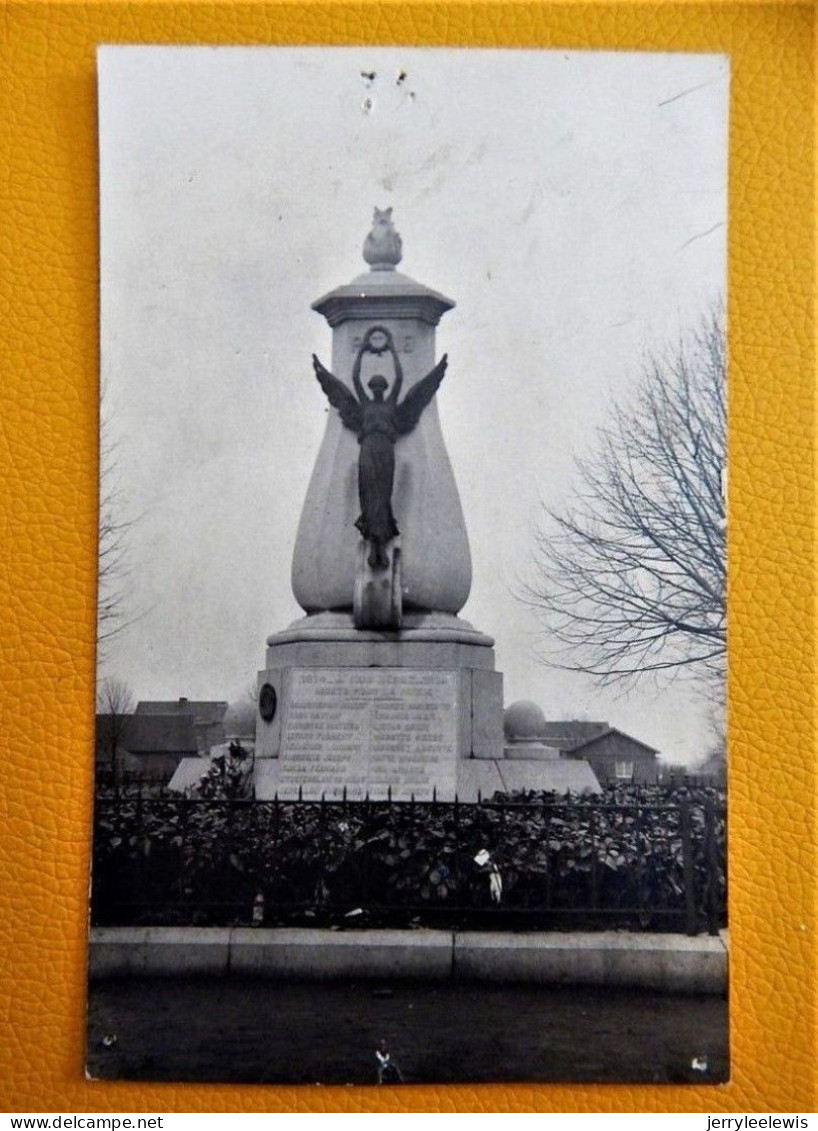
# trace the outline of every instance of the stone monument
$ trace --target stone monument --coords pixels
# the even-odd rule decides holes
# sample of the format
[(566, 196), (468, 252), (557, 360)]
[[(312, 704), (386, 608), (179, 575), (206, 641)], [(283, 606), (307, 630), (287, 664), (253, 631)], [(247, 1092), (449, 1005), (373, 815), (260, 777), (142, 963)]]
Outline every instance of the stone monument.
[(377, 210), (362, 252), (369, 269), (316, 301), (312, 308), (325, 317), (333, 332), (330, 369), (313, 356), (318, 412), (323, 394), (332, 405), (303, 508), (292, 563), (292, 587), (305, 616), (267, 639), (266, 667), (258, 676), (255, 779), (256, 797), (356, 798), (467, 798), (476, 791), (475, 761), (503, 758), (503, 676), (495, 670), (493, 640), (459, 617), (471, 586), (471, 556), (460, 500), (439, 424), (435, 395), (446, 373), (447, 357), (436, 362), (435, 328), (454, 302), (396, 271), (403, 249), (389, 210)]

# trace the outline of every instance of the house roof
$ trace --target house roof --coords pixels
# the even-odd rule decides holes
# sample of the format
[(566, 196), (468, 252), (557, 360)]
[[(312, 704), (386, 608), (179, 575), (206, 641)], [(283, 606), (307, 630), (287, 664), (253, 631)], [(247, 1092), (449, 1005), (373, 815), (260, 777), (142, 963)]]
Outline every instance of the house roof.
[(197, 742), (193, 716), (184, 714), (150, 715), (141, 715), (135, 714), (127, 720), (120, 738), (119, 745), (132, 753), (159, 753), (182, 754), (196, 752)]
[(228, 708), (228, 701), (202, 701), (192, 700), (182, 697), (177, 700), (169, 701), (141, 701), (137, 704), (135, 715), (140, 716), (165, 716), (172, 715), (191, 716), (199, 723), (216, 723), (221, 722)]
[(538, 737), (545, 742), (555, 744), (564, 750), (573, 749), (593, 738), (611, 730), (609, 723), (602, 721), (591, 721), (569, 720), (552, 721), (546, 720)]
[(608, 727), (606, 730), (566, 749), (570, 749), (570, 753), (574, 754), (581, 751), (585, 752), (591, 746), (602, 739), (614, 735), (618, 735), (631, 744), (640, 747), (655, 756), (659, 753), (656, 749), (616, 728)]

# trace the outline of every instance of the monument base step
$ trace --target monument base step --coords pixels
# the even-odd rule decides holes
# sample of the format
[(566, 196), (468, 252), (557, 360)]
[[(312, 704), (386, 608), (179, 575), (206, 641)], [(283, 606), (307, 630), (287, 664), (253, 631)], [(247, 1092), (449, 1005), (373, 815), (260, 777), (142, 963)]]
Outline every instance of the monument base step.
[(323, 643), (391, 643), (414, 644), (423, 642), (468, 644), (488, 649), (493, 649), (495, 639), (478, 631), (468, 622), (454, 615), (438, 612), (404, 610), (400, 629), (356, 629), (352, 612), (328, 611), (312, 614), (296, 620), (284, 630), (268, 637), (267, 643), (271, 646), (304, 642)]

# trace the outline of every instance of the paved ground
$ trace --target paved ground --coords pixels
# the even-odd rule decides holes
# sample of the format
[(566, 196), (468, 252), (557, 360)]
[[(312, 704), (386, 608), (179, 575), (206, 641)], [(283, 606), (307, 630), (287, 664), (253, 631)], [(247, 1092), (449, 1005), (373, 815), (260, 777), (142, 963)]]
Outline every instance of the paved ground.
[[(422, 984), (287, 984), (258, 981), (131, 979), (100, 982), (89, 993), (89, 1072), (95, 1077), (145, 1080), (292, 1083), (376, 1083), (375, 1047), (384, 1037), (407, 1082), (529, 1081), (534, 1082), (724, 1082), (728, 1077), (727, 1003), (722, 998), (672, 996), (639, 991), (518, 986), (501, 987)], [(117, 1039), (106, 1048), (104, 1037), (114, 1033)]]

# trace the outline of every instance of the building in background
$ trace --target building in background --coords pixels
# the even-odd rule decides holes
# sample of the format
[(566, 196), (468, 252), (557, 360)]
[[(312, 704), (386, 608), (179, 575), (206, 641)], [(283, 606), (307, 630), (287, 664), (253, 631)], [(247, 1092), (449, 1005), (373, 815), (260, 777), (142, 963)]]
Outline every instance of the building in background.
[(566, 720), (547, 720), (539, 705), (529, 701), (519, 701), (509, 705), (504, 714), (505, 758), (512, 760), (551, 760), (562, 773), (566, 763), (580, 763), (589, 768), (597, 788), (609, 784), (655, 784), (659, 776), (658, 750), (602, 721)]
[(563, 751), (565, 758), (580, 759), (588, 761), (601, 785), (620, 784), (656, 784), (659, 776), (658, 751), (647, 744), (615, 728), (609, 727), (605, 730)]
[[(159, 780), (169, 780), (184, 757), (206, 757), (213, 747), (225, 741), (224, 717), (228, 708), (227, 701), (194, 701), (183, 697), (173, 701), (139, 701), (135, 713), (120, 718), (106, 714), (97, 715), (97, 766), (110, 772), (115, 768), (118, 775), (132, 775)], [(112, 744), (115, 749), (115, 757), (111, 755)]]

